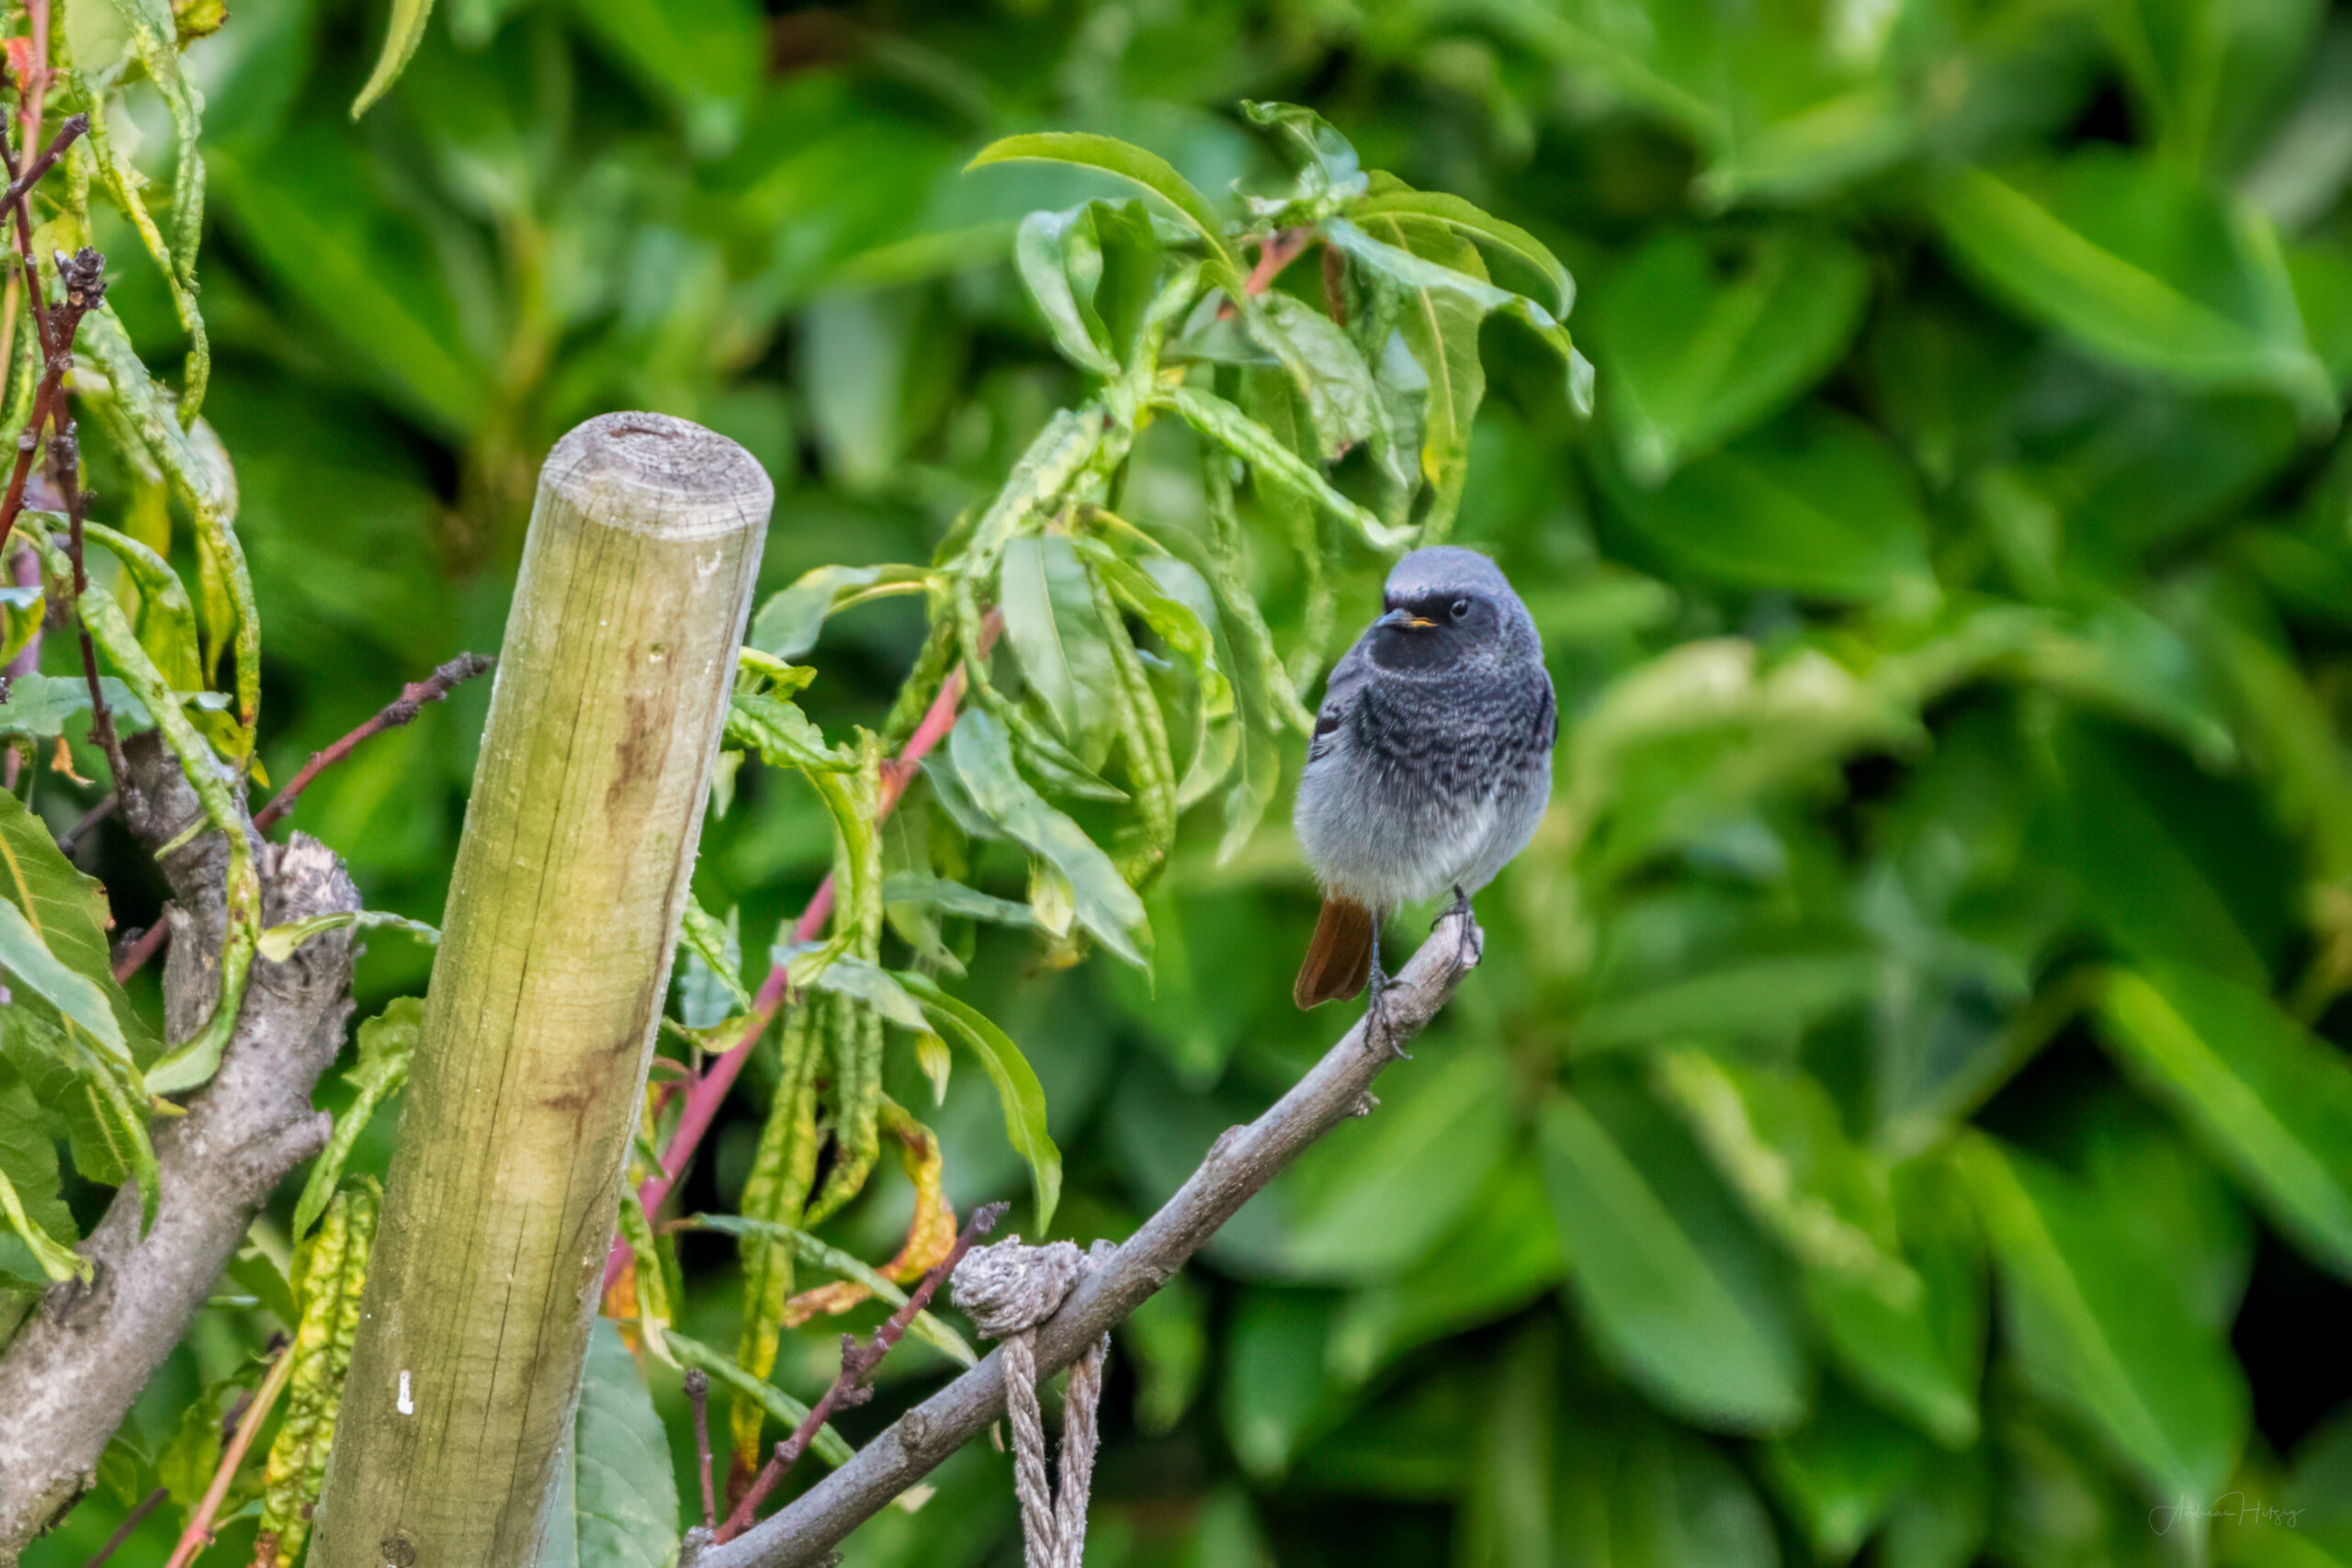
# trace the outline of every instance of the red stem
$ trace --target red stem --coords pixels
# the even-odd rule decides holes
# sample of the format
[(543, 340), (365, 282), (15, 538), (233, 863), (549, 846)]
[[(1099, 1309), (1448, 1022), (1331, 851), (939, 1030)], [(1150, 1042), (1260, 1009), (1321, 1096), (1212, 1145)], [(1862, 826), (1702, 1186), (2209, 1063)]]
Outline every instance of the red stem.
[[(781, 963), (773, 965), (755, 995), (749, 1022), (738, 1043), (714, 1060), (687, 1089), (680, 1120), (663, 1151), (659, 1169), (641, 1183), (638, 1196), (650, 1220), (671, 1191), (714, 1121), (719, 1108), (752, 1052), (783, 1004), (788, 989), (788, 968)], [(960, 665), (950, 674), (897, 759), (882, 765), (876, 825), (886, 819), (910, 784), (920, 761), (946, 738), (956, 722), (967, 681)], [(790, 931), (794, 945), (815, 940), (832, 910), (836, 890), (829, 873)], [(607, 1292), (633, 1264), (633, 1250), (616, 1235), (609, 1252), (603, 1285)], [(991, 649), (1001, 627), (1001, 615), (991, 610), (981, 625), (978, 645), (983, 656)]]
[(974, 1213), (947, 1255), (927, 1270), (919, 1286), (863, 1347), (851, 1335), (843, 1334), (841, 1369), (824, 1394), (787, 1437), (777, 1443), (770, 1458), (715, 1537), (717, 1542), (730, 1540), (751, 1526), (760, 1506), (836, 1411), (863, 1402), (871, 1395), (862, 1382), (903, 1337), (916, 1315), (925, 1310), (938, 1288), (978, 1239), (989, 1233), (1010, 1206), (1001, 1201), (983, 1204)]

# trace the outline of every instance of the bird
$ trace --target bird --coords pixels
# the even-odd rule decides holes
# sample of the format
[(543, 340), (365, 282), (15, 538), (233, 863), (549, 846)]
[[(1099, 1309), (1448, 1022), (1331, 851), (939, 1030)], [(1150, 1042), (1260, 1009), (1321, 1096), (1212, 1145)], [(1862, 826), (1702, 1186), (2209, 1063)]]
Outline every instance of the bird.
[(1354, 997), (1370, 984), (1375, 1011), (1388, 980), (1379, 963), (1379, 927), (1398, 907), (1452, 891), (1450, 912), (1468, 913), (1471, 900), (1527, 844), (1548, 803), (1557, 704), (1534, 622), (1499, 568), (1482, 554), (1458, 546), (1415, 549), (1399, 559), (1385, 583), (1383, 612), (1329, 672), (1296, 796), (1293, 825), (1323, 893), (1321, 911), (1293, 993), (1300, 1009)]

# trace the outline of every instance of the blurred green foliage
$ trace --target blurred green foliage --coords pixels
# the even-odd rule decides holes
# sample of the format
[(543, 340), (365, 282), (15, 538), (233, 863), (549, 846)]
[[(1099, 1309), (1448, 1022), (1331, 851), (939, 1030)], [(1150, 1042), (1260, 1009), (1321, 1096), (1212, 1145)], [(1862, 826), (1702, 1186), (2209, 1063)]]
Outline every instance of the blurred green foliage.
[[(746, 0), (445, 0), (397, 87), (352, 123), (386, 18), (337, 0), (246, 0), (185, 62), (208, 102), (209, 421), (233, 455), (266, 641), (264, 761), (279, 776), (458, 647), (494, 648), (537, 457), (575, 420), (621, 405), (694, 416), (743, 441), (778, 480), (770, 585), (821, 564), (921, 561), (1085, 384), (1015, 276), (1019, 217), (1114, 190), (1035, 165), (958, 173), (1001, 133), (1086, 129), (1148, 146), (1212, 195), (1278, 172), (1239, 99), (1312, 105), (1376, 168), (1476, 201), (1551, 245), (1585, 290), (1569, 322), (1598, 367), (1594, 419), (1575, 417), (1551, 350), (1515, 323), (1492, 323), (1456, 537), (1497, 553), (1538, 616), (1563, 701), (1554, 811), (1483, 905), (1488, 958), (1373, 1115), (1319, 1146), (1119, 1337), (1091, 1559), (1103, 1564), (1565, 1564), (2352, 1563), (2352, 1369), (2339, 1345), (2352, 1269), (2352, 471), (2338, 425), (2352, 360), (2352, 16), (2309, 0), (1781, 0), (1739, 8), (1657, 0), (884, 5), (763, 14)], [(1341, 1028), (1286, 1001), (1314, 907), (1277, 802), (1226, 862), (1217, 811), (1191, 812), (1149, 897), (1152, 967), (1037, 968), (1034, 937), (983, 931), (969, 991), (1035, 1065), (1064, 1164), (1058, 1234), (1121, 1235)], [(470, 688), (324, 775), (296, 819), (350, 856), (372, 907), (436, 920), (485, 693)], [(759, 952), (831, 863), (826, 807), (797, 781), (748, 770), (707, 839), (696, 889)], [(849, 1544), (854, 1568), (1016, 1560), (1006, 1461), (978, 1446)], [(1318, 670), (1369, 615), (1385, 560), (1359, 543), (1296, 557), (1259, 528), (1254, 581), (1281, 649)], [(831, 731), (877, 722), (922, 644), (918, 605), (891, 600), (828, 625), (803, 705)], [(148, 1454), (204, 1426), (277, 1318), (262, 1304), (207, 1312), (132, 1423)], [(988, 1083), (967, 1066), (930, 1121), (957, 1210), (1026, 1181)], [(1163, 419), (1136, 445), (1123, 512), (1182, 530), (1202, 516), (1194, 438)], [(776, 1072), (762, 1055), (685, 1191), (689, 1210), (735, 1204)], [(708, 1345), (733, 1339), (732, 1246), (685, 1236), (678, 1327)], [(120, 264), (113, 301), (153, 365), (186, 345), (165, 276)], [(29, 1561), (78, 1563), (154, 1477), (130, 1459)], [(899, 1245), (913, 1200), (892, 1174), (831, 1223), (828, 1238), (869, 1260)], [(362, 968), (366, 1012), (421, 986), (429, 953), (383, 934)], [(862, 1441), (946, 1362), (910, 1344), (845, 1434)], [(158, 888), (123, 840), (89, 851), (130, 924)], [(809, 1396), (833, 1365), (827, 1328), (786, 1337), (777, 1381)], [(656, 1404), (692, 1499), (676, 1374), (655, 1371)], [(169, 181), (163, 106), (117, 130)], [(911, 1050), (886, 1069), (899, 1103), (932, 1104)], [(125, 1549), (160, 1556), (178, 1521), (167, 1507)], [(44, 774), (38, 804), (62, 827), (81, 803)], [(380, 1169), (388, 1116), (352, 1156)], [(1331, 621), (1303, 560), (1329, 559)]]

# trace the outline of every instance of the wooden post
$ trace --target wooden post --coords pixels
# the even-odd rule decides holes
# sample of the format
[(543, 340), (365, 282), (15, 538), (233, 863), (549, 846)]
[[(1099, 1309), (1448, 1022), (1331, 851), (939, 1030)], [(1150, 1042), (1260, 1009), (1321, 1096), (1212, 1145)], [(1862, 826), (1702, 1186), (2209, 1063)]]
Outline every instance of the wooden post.
[(553, 1459), (574, 1409), (596, 1286), (612, 1234), (626, 1141), (643, 1088), (772, 501), (772, 484), (748, 454), (721, 436), (671, 416), (627, 413), (591, 419), (560, 442), (543, 467), (450, 891), (312, 1548), (322, 1568), (527, 1568), (537, 1556)]

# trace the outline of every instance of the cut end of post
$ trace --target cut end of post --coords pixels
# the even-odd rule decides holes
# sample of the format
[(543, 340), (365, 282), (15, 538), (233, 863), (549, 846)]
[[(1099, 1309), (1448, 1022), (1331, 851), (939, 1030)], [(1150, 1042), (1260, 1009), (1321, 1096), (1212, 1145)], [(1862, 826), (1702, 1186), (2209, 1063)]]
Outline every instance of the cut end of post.
[(773, 484), (762, 467), (738, 443), (675, 416), (649, 412), (615, 412), (592, 418), (569, 432), (549, 457), (545, 470), (546, 483), (594, 522), (664, 539), (688, 541), (764, 528), (773, 504)]

